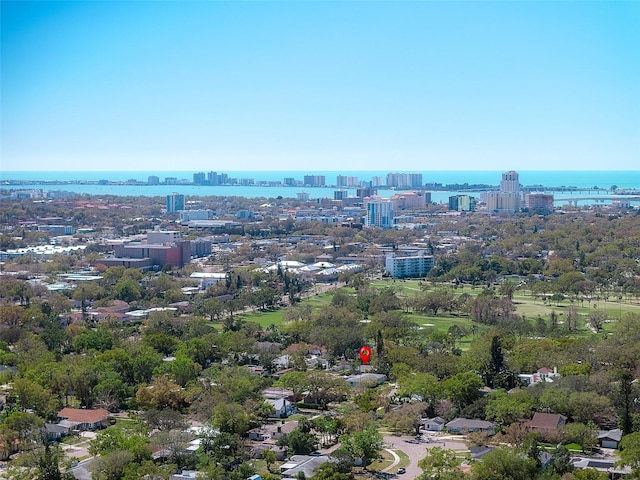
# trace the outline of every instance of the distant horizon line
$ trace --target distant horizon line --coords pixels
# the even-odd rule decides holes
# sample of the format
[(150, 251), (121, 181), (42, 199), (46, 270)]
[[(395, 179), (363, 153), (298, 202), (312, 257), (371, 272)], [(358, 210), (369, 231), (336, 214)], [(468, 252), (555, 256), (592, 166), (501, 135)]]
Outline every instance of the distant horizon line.
[(305, 169), (301, 170), (295, 169), (217, 169), (196, 169), (185, 170), (159, 170), (155, 169), (135, 170), (105, 170), (83, 169), (73, 170), (69, 169), (53, 170), (32, 169), (20, 170), (14, 170), (0, 169), (0, 173), (49, 172), (120, 172), (142, 173), (155, 172), (183, 172), (187, 173), (192, 172), (216, 171), (249, 172), (297, 172), (301, 173), (310, 172), (337, 172), (341, 171), (350, 172), (444, 172), (501, 172), (505, 171), (528, 172), (640, 172), (640, 169), (592, 169), (588, 168), (584, 169), (519, 169), (515, 168), (507, 169), (409, 169), (343, 169), (345, 168), (320, 170), (314, 169)]

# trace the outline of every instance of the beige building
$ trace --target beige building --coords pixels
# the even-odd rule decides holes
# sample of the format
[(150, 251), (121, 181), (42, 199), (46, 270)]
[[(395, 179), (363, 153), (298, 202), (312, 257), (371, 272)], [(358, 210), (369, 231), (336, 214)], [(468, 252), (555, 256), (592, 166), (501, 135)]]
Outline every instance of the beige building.
[(426, 206), (426, 198), (423, 192), (417, 192), (414, 191), (410, 192), (406, 192), (395, 194), (390, 197), (394, 210), (400, 210), (410, 208), (420, 208)]
[(516, 212), (520, 207), (520, 194), (517, 192), (487, 192), (486, 199), (487, 208), (489, 211), (506, 212)]

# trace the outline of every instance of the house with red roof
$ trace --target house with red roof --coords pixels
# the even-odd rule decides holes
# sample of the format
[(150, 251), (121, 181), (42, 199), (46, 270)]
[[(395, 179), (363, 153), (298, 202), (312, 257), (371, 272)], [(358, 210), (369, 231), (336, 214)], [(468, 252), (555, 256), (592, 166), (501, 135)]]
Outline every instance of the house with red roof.
[(565, 416), (558, 414), (536, 412), (531, 420), (526, 424), (531, 431), (542, 433), (542, 434), (550, 432), (565, 425), (567, 418)]
[(58, 412), (58, 425), (69, 428), (70, 431), (79, 431), (94, 430), (108, 426), (108, 418), (110, 414), (106, 409), (79, 409), (66, 407)]

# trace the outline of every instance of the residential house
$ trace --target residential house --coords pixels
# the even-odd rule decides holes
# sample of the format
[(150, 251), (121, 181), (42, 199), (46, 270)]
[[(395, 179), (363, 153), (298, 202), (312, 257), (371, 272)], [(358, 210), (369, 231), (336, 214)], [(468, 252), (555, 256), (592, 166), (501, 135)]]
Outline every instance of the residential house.
[(482, 457), (495, 449), (495, 447), (487, 446), (470, 446), (469, 449), (471, 459), (477, 461), (481, 461)]
[(291, 401), (296, 401), (294, 394), (292, 390), (281, 387), (271, 387), (262, 389), (261, 396), (266, 399), (274, 399), (285, 398)]
[(180, 473), (175, 473), (171, 475), (170, 480), (195, 480), (197, 477), (198, 472), (195, 470), (182, 470), (182, 472)]
[(69, 434), (70, 430), (69, 428), (61, 425), (49, 423), (45, 423), (44, 425), (47, 435), (48, 440), (59, 440), (65, 435)]
[(608, 431), (604, 430), (599, 431), (598, 436), (598, 442), (602, 448), (606, 448), (617, 449), (621, 440), (622, 436), (622, 430), (618, 429)]
[(617, 479), (625, 477), (631, 473), (631, 468), (627, 466), (616, 467), (614, 459), (579, 457), (575, 457), (571, 459), (575, 469), (594, 469), (600, 472), (605, 473), (612, 479)]
[(313, 355), (309, 358), (305, 358), (305, 363), (308, 369), (315, 369), (328, 370), (330, 365), (328, 360), (324, 358), (317, 356)]
[(364, 373), (346, 377), (346, 382), (350, 387), (363, 386), (372, 387), (380, 385), (384, 383), (387, 379), (386, 375), (380, 374), (368, 373)]
[(492, 435), (495, 433), (495, 423), (488, 421), (473, 419), (457, 418), (445, 424), (445, 428), (452, 433), (469, 433), (482, 431), (483, 432), (487, 432)]
[(538, 370), (534, 373), (527, 373), (519, 374), (518, 377), (523, 385), (533, 386), (541, 382), (545, 382), (552, 383), (554, 378), (560, 377), (557, 371), (557, 368), (551, 369), (544, 367)]
[(552, 454), (548, 452), (544, 451), (540, 451), (538, 456), (541, 468), (545, 469), (550, 465), (554, 458)]
[(78, 409), (66, 407), (61, 410), (58, 414), (58, 425), (69, 428), (71, 430), (83, 431), (94, 430), (108, 426), (108, 418), (110, 414), (106, 409)]
[(187, 453), (194, 454), (200, 449), (202, 442), (202, 438), (195, 438), (189, 442), (188, 446), (185, 447), (185, 452)]
[(276, 411), (269, 416), (272, 418), (286, 418), (292, 414), (296, 412), (296, 407), (290, 401), (285, 398), (279, 398), (277, 399), (265, 399), (265, 403), (266, 402), (273, 406)]
[(276, 358), (271, 362), (273, 367), (277, 371), (282, 370), (290, 368), (294, 364), (294, 360), (292, 356), (286, 354), (280, 356)]
[[(482, 462), (482, 458), (489, 453), (493, 451), (497, 447), (487, 446), (473, 446), (469, 448), (470, 456), (472, 461)], [(545, 451), (541, 451), (538, 456), (539, 461), (542, 469), (546, 469), (549, 465), (553, 459), (553, 455)]]
[(286, 457), (287, 451), (287, 447), (280, 447), (276, 445), (270, 444), (261, 444), (252, 448), (250, 452), (250, 457), (255, 459), (259, 459), (263, 458), (263, 452), (268, 449), (276, 453), (276, 457), (278, 461), (283, 461)]
[(544, 434), (552, 431), (565, 425), (567, 418), (565, 416), (558, 414), (536, 412), (531, 420), (527, 424), (528, 428), (532, 431)]
[(155, 461), (166, 462), (170, 459), (173, 452), (170, 448), (162, 448), (157, 445), (151, 445), (149, 448), (152, 453), (151, 458)]
[(0, 365), (0, 373), (10, 372), (11, 373), (17, 373), (18, 369), (18, 368), (14, 366), (4, 365)]
[(257, 441), (264, 441), (270, 439), (279, 439), (282, 435), (290, 433), (298, 427), (298, 421), (287, 421), (289, 422), (282, 421), (281, 423), (271, 424), (266, 424), (260, 427), (252, 429), (248, 433), (250, 440)]
[(445, 425), (446, 420), (440, 417), (436, 417), (424, 420), (424, 429), (428, 431), (437, 432), (441, 432)]

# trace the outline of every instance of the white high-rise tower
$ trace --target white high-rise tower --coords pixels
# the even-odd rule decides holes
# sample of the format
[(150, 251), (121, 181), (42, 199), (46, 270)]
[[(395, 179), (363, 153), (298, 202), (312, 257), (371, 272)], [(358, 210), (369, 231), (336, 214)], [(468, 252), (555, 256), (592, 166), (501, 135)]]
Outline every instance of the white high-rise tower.
[(502, 179), (500, 183), (500, 192), (509, 193), (519, 193), (519, 174), (514, 171), (510, 171), (502, 174)]

